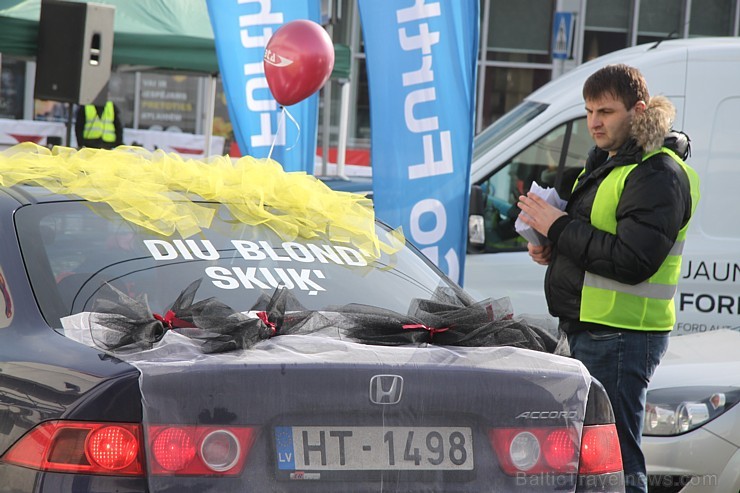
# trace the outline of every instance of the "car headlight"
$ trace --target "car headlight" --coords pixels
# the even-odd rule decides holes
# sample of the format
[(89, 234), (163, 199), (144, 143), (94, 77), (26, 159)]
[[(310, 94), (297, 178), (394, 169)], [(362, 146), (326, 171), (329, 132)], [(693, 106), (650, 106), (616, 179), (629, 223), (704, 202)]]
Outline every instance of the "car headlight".
[(650, 390), (647, 394), (643, 435), (648, 436), (670, 436), (683, 434), (699, 427), (727, 411), (740, 400), (740, 390), (736, 387), (680, 387), (674, 388)]

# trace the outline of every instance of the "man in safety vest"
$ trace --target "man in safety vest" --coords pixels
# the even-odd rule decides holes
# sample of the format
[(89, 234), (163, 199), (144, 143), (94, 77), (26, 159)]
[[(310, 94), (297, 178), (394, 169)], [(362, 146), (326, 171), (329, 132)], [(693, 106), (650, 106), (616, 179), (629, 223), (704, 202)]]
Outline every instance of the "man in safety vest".
[(75, 128), (78, 145), (78, 147), (89, 147), (111, 149), (123, 143), (123, 127), (120, 120), (118, 108), (109, 100), (104, 106), (88, 105), (83, 105), (78, 108)]
[(550, 314), (559, 317), (559, 326), (567, 336), (572, 356), (582, 361), (591, 374), (605, 386), (614, 410), (628, 492), (647, 492), (645, 459), (640, 447), (648, 383), (667, 348), (669, 334), (675, 323), (674, 295), (680, 274), (682, 250), (689, 221), (699, 199), (699, 184), (696, 172), (682, 161), (688, 154), (688, 139), (685, 134), (670, 131), (676, 110), (667, 98), (660, 96), (650, 97), (642, 74), (635, 68), (620, 64), (607, 66), (590, 75), (583, 88), (588, 127), (596, 145), (589, 153), (585, 167), (575, 184), (565, 211), (557, 209), (532, 193), (520, 196), (521, 220), (551, 240), (547, 246), (529, 245), (529, 252), (535, 262), (548, 266), (545, 281), (545, 290)]

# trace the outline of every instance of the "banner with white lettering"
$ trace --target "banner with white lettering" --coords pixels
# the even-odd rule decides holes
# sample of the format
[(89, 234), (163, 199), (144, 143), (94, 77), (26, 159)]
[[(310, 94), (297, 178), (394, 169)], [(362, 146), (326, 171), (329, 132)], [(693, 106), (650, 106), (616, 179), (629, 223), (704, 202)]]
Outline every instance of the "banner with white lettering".
[(283, 24), (299, 19), (307, 19), (320, 23), (320, 0), (207, 0), (208, 11), (214, 33), (215, 45), (229, 113), (235, 137), (241, 153), (259, 158), (267, 157), (273, 147), (271, 158), (282, 164), (285, 171), (306, 171), (312, 174), (315, 156), (318, 120), (318, 93), (288, 108), (290, 115), (285, 115), (269, 90), (263, 66), (265, 47), (272, 34)]
[(469, 171), (472, 152), (476, 70), (479, 32), (478, 0), (408, 0), (389, 2), (359, 0), (370, 95), (373, 190), (376, 215), (393, 227), (402, 226), (406, 237), (455, 281), (462, 285), (467, 235), (467, 220), (469, 193)]

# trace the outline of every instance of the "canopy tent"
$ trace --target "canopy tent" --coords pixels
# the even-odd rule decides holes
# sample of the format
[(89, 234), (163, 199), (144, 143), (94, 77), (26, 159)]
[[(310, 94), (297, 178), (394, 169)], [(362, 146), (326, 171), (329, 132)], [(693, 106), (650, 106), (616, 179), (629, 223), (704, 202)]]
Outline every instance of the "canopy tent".
[[(200, 73), (213, 75), (219, 72), (213, 33), (205, 0), (94, 0), (95, 3), (115, 6), (112, 66), (130, 66), (139, 69), (161, 69)], [(35, 59), (37, 52), (38, 27), (42, 0), (0, 0), (0, 54), (4, 54)], [(348, 46), (335, 44), (335, 63), (331, 78), (342, 83), (342, 115), (348, 111), (349, 95), (347, 81), (350, 75), (351, 53)], [(206, 148), (210, 148), (210, 136), (213, 114), (213, 100), (216, 88), (213, 78), (209, 77), (209, 107), (206, 112), (205, 124), (207, 140)], [(340, 125), (340, 161), (343, 166), (347, 135), (346, 115)], [(66, 0), (84, 3), (88, 0)]]
[[(111, 5), (116, 8), (114, 23), (114, 44), (112, 62), (113, 66), (130, 65), (216, 74), (219, 70), (213, 35), (205, 0), (95, 0), (95, 3)], [(41, 0), (0, 0), (0, 53), (17, 56), (35, 58), (41, 4)], [(350, 60), (348, 46), (337, 45), (333, 79), (348, 78)], [(68, 0), (67, 1), (85, 2), (88, 0)]]
[[(96, 0), (95, 3), (111, 5), (116, 9), (114, 21), (114, 44), (112, 62), (114, 66), (129, 65), (209, 73), (213, 74), (219, 72), (212, 30), (204, 0)], [(17, 56), (35, 58), (41, 0), (0, 0), (0, 53)], [(86, 0), (67, 0), (82, 2)]]

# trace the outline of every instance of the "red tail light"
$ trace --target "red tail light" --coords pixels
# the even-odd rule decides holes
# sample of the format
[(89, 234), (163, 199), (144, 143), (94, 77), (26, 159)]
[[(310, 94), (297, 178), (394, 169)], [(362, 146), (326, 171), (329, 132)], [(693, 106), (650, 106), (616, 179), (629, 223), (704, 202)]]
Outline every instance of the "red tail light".
[(5, 462), (44, 471), (67, 472), (93, 474), (129, 476), (143, 476), (143, 463), (141, 459), (141, 425), (120, 423), (100, 423), (61, 421), (49, 421), (39, 425), (21, 438), (2, 458)]
[(591, 475), (611, 473), (622, 471), (621, 453), (615, 424), (608, 425), (584, 426), (579, 455), (575, 430), (568, 428), (509, 428), (493, 429), (489, 431), (489, 438), (498, 458), (502, 469), (507, 475), (554, 473), (575, 473), (577, 468), (579, 473)]
[(118, 426), (107, 426), (95, 430), (90, 433), (87, 440), (86, 451), (90, 460), (104, 468), (114, 471), (124, 469), (129, 466), (136, 460), (139, 450), (139, 440), (133, 433), (125, 428)]
[(573, 434), (570, 430), (564, 429), (557, 429), (550, 432), (546, 437), (542, 447), (545, 461), (554, 471), (568, 471), (572, 470), (572, 462), (576, 454), (576, 444), (573, 438)]
[(579, 470), (579, 474), (602, 474), (620, 471), (623, 469), (621, 454), (616, 428), (614, 424), (608, 425), (584, 426)]
[[(128, 476), (144, 476), (141, 425), (120, 423), (100, 423), (65, 421), (49, 421), (39, 425), (26, 434), (0, 459), (8, 463), (43, 471)], [(153, 425), (149, 427), (150, 475), (234, 475), (240, 473), (256, 437), (255, 428), (240, 427)]]
[(151, 451), (154, 459), (164, 472), (176, 472), (181, 470), (188, 466), (195, 457), (196, 453), (194, 439), (190, 430), (182, 428), (169, 427), (161, 429), (156, 435), (152, 442)]
[(247, 457), (256, 437), (255, 428), (241, 427), (190, 426), (152, 425), (148, 427), (148, 437), (151, 453), (150, 468), (152, 475), (236, 475), (242, 471)]
[(511, 475), (522, 473), (532, 474), (553, 473), (575, 473), (578, 465), (577, 442), (575, 430), (568, 428), (503, 428), (489, 430), (489, 438), (496, 452), (501, 467), (506, 474)]

